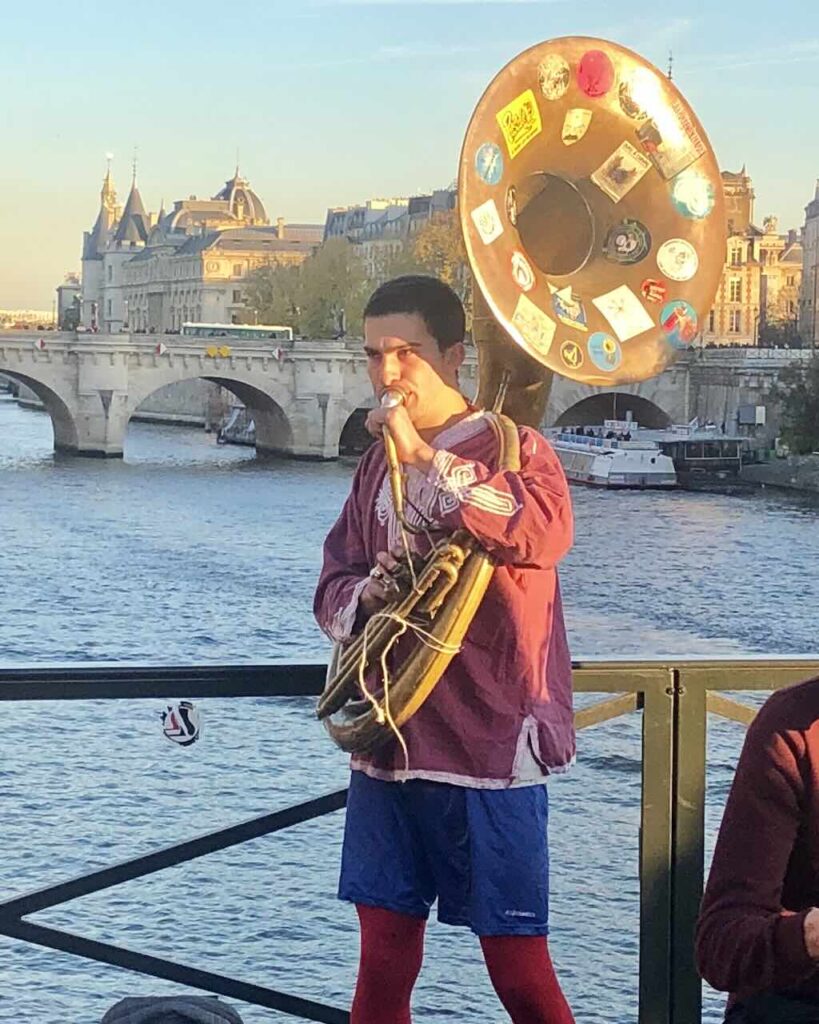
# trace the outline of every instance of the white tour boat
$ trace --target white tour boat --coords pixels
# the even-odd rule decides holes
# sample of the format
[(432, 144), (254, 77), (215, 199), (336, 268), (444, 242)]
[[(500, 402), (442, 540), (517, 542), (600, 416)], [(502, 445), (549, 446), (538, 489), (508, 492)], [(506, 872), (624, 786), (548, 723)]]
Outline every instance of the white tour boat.
[(629, 428), (636, 434), (636, 424), (630, 423), (625, 425), (615, 421), (607, 421), (599, 431), (588, 427), (583, 434), (577, 432), (580, 428), (559, 428), (546, 432), (561, 462), (568, 481), (612, 489), (631, 489), (675, 488), (678, 482), (673, 459), (661, 451), (659, 444), (653, 440), (634, 439), (624, 440), (622, 435), (628, 436)]

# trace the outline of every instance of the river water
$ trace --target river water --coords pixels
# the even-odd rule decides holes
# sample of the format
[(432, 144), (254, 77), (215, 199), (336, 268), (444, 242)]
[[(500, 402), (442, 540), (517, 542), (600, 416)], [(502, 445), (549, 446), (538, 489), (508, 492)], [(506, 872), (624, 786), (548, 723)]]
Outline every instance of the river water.
[[(180, 664), (326, 658), (327, 648), (309, 613), (322, 541), (348, 490), (353, 465), (261, 460), (250, 449), (219, 447), (201, 430), (132, 423), (122, 462), (55, 458), (49, 418), (0, 395), (0, 510), (2, 589), (0, 665), (102, 661)], [(344, 786), (345, 758), (327, 741), (306, 700), (201, 700), (201, 742), (185, 750), (167, 742), (160, 729), (161, 700), (4, 704), (0, 768), (0, 895), (8, 897)], [(561, 568), (568, 627), (574, 655), (623, 658), (684, 655), (806, 654), (816, 651), (815, 610), (819, 603), (819, 506), (804, 499), (768, 493), (737, 497), (695, 493), (609, 493), (575, 489), (576, 545)], [(333, 898), (343, 816), (342, 812), (40, 914), (39, 922), (337, 1005), (347, 1005), (357, 959), (354, 914)], [(581, 1024), (636, 1021), (638, 917), (639, 716), (633, 715), (581, 733), (577, 769), (551, 786), (552, 945), (560, 976)], [(122, 996), (177, 993), (172, 985), (0, 938), (0, 1022), (97, 1024), (107, 1008)], [(466, 932), (430, 924), (425, 965), (413, 1002), (416, 1021), (497, 1024), (505, 1020), (483, 971), (476, 941)], [(717, 721), (710, 729), (709, 833), (713, 835), (742, 737), (741, 727)], [(292, 1021), (282, 1014), (239, 1005), (245, 1024)], [(718, 1021), (722, 998), (707, 994), (705, 1021)]]

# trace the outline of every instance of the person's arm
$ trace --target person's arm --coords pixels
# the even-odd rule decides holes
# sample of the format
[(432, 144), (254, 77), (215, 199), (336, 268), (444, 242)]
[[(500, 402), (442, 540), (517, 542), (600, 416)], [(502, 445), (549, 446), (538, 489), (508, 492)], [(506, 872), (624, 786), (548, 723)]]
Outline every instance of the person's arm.
[(781, 710), (789, 705), (777, 697), (770, 699), (749, 729), (723, 818), (696, 931), (696, 958), (701, 975), (717, 990), (748, 994), (793, 986), (818, 969), (806, 946), (806, 920), (813, 908), (794, 913), (782, 907), (783, 882), (800, 825), (804, 796), (801, 770), (805, 754), (804, 736), (798, 731), (789, 731)]
[(351, 494), (348, 498), (339, 517), (325, 540), (323, 564), (314, 598), (314, 614), (320, 628), (335, 642), (342, 643), (349, 641), (355, 631), (360, 597), (369, 577), (369, 567), (365, 556), (357, 511)]
[(553, 568), (569, 550), (573, 539), (573, 517), (568, 485), (561, 465), (554, 451), (545, 439), (534, 431), (524, 428), (521, 432), (521, 467), (519, 471), (498, 471), (478, 461), (464, 459), (442, 449), (435, 453), (427, 473), (427, 479), (439, 492), (431, 510), (437, 522), (447, 530), (466, 528), (499, 562), (522, 567)]

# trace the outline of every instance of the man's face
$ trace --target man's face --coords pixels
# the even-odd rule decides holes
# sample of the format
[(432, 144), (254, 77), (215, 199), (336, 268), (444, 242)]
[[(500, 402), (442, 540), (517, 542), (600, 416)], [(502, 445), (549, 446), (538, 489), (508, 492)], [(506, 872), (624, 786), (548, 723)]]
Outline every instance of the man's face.
[(457, 371), (464, 357), (463, 345), (459, 343), (442, 352), (419, 314), (396, 313), (378, 317), (368, 317), (364, 322), (365, 350), (368, 360), (368, 372), (376, 397), (380, 400), (383, 393), (392, 386), (398, 387), (405, 395), (405, 405), (411, 420), (418, 428), (437, 425), (436, 416), (442, 401), (448, 397), (448, 389), (457, 387)]

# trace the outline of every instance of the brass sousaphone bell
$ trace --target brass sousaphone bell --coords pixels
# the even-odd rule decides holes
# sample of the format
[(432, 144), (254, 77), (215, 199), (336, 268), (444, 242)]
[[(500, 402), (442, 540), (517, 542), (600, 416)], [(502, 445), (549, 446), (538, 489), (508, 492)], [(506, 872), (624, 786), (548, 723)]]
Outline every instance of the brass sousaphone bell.
[[(473, 334), (479, 361), (478, 404), (499, 409), (498, 392), (506, 390), (505, 415), (489, 419), (498, 437), (499, 466), (519, 467), (516, 423), (541, 424), (553, 372), (593, 386), (610, 386), (654, 377), (694, 342), (716, 293), (724, 261), (725, 225), (724, 201), (718, 164), (702, 126), (675, 85), (651, 64), (623, 46), (593, 38), (567, 37), (540, 43), (516, 57), (495, 77), (476, 106), (462, 147), (458, 182), (460, 221), (474, 282)], [(491, 559), (465, 531), (458, 531), (433, 551), (415, 577), (420, 586), (405, 591), (371, 630), (337, 652), (317, 711), (336, 743), (346, 750), (369, 751), (388, 741), (428, 698), (459, 646), (495, 570)], [(399, 629), (398, 619), (414, 620), (435, 642), (417, 641), (414, 651), (397, 666), (386, 691), (376, 683), (376, 702), (362, 698), (356, 683), (365, 658), (368, 676)], [(396, 511), (401, 503), (400, 469), (395, 463), (391, 473)]]

